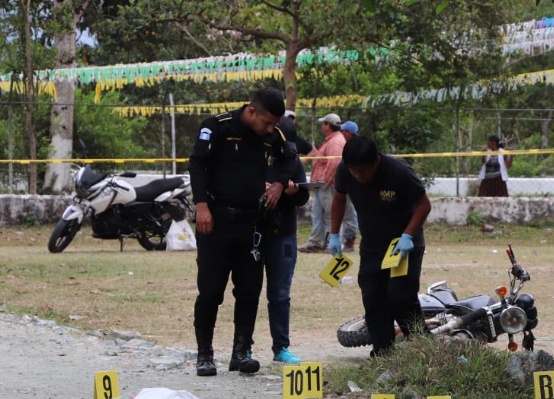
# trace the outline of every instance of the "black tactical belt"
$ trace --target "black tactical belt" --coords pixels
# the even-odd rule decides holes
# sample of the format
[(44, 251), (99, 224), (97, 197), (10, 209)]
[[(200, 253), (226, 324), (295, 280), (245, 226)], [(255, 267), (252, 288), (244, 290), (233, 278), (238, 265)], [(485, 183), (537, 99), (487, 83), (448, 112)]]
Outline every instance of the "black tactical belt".
[(230, 220), (241, 221), (257, 221), (262, 219), (262, 215), (255, 209), (246, 210), (238, 208), (231, 207), (221, 204), (216, 203), (214, 202), (209, 205), (211, 211), (214, 216), (218, 216), (226, 218)]

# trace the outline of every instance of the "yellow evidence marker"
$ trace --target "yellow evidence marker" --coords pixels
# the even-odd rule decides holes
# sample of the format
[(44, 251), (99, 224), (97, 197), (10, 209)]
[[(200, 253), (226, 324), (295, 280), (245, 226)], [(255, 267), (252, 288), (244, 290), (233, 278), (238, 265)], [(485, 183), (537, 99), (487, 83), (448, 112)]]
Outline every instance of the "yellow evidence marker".
[(327, 283), (332, 287), (336, 287), (340, 282), (341, 278), (345, 275), (353, 263), (351, 259), (350, 259), (344, 255), (341, 256), (335, 255), (329, 263), (322, 271), (319, 276)]
[(283, 367), (283, 399), (323, 398), (323, 390), (322, 367), (321, 363), (313, 362), (304, 362), (299, 365)]
[(119, 397), (119, 393), (118, 380), (117, 374), (115, 370), (109, 371), (101, 371), (95, 373), (94, 394), (94, 399), (111, 399)]
[(372, 394), (371, 397), (371, 399), (395, 399), (395, 395), (393, 394)]
[(393, 239), (390, 244), (384, 257), (382, 262), (381, 269), (393, 268), (397, 267), (400, 263), (402, 258), (401, 259), (401, 254), (400, 250), (396, 255), (393, 255), (393, 251), (396, 245), (400, 239), (400, 237)]
[(406, 276), (408, 271), (408, 260), (409, 254), (406, 255), (406, 256), (402, 258), (397, 267), (391, 268), (391, 272), (390, 276), (391, 278), (396, 277)]
[(393, 251), (400, 238), (400, 237), (393, 239), (390, 244), (384, 257), (382, 262), (381, 269), (385, 269), (390, 268), (391, 272), (390, 278), (398, 277), (407, 275), (408, 267), (408, 258), (409, 254), (402, 258), (400, 250), (397, 254), (393, 255)]
[(554, 399), (554, 371), (539, 371), (539, 372), (533, 372), (535, 399)]

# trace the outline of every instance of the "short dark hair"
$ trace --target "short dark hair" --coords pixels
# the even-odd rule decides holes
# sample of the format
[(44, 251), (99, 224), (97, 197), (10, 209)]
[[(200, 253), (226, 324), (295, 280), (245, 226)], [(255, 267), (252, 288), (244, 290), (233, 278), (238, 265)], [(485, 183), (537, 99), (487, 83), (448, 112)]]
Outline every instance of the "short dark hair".
[(494, 142), (498, 145), (500, 144), (500, 140), (499, 136), (495, 135), (492, 135), (488, 136), (488, 141), (490, 141)]
[(270, 87), (266, 87), (257, 91), (254, 95), (251, 101), (250, 105), (251, 105), (258, 109), (261, 113), (268, 112), (275, 116), (280, 117), (284, 116), (285, 109), (284, 98), (281, 92), (274, 88)]
[(327, 124), (332, 128), (330, 129), (334, 132), (340, 131), (340, 125), (335, 125), (328, 122), (323, 122)]
[(379, 153), (378, 146), (374, 139), (367, 136), (355, 136), (347, 141), (343, 149), (342, 158), (347, 167), (353, 167), (363, 165), (373, 165), (377, 161)]

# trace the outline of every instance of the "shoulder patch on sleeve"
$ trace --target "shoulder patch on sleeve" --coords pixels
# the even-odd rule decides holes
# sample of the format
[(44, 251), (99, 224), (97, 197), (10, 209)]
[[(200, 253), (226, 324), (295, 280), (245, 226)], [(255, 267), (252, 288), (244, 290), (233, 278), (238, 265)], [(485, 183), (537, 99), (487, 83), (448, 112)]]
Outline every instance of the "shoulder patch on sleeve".
[(211, 136), (212, 132), (213, 131), (206, 127), (205, 127), (200, 130), (200, 132), (199, 139), (201, 140), (210, 141)]

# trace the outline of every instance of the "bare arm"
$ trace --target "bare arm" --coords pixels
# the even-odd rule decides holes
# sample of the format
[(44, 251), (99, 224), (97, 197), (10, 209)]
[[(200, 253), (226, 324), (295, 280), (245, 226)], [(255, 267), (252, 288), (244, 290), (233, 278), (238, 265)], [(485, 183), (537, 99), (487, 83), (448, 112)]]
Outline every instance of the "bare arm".
[(307, 164), (307, 163), (312, 161), (312, 159), (307, 159), (304, 157), (316, 157), (318, 153), (316, 148), (314, 147), (312, 147), (312, 150), (303, 157), (302, 157), (301, 161), (303, 164)]
[(511, 155), (505, 158), (505, 165), (508, 169), (509, 168), (512, 166), (514, 157), (516, 157), (513, 155)]
[(414, 236), (417, 231), (422, 227), (426, 220), (431, 210), (431, 203), (426, 193), (414, 204), (414, 212), (410, 221), (406, 228), (405, 227), (404, 233)]

